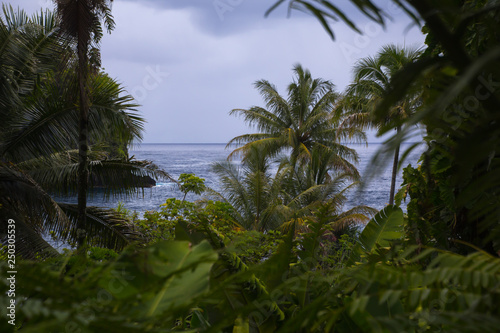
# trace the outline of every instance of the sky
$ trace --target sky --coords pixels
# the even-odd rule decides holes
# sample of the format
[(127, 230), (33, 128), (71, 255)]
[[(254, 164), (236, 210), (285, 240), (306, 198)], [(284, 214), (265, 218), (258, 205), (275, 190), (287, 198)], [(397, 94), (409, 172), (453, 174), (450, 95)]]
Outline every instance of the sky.
[[(336, 40), (331, 39), (315, 17), (293, 10), (289, 16), (285, 4), (265, 18), (264, 13), (276, 0), (113, 0), (111, 9), (117, 26), (111, 34), (106, 34), (101, 42), (102, 64), (108, 74), (119, 81), (140, 105), (140, 113), (146, 120), (143, 143), (226, 143), (233, 137), (255, 131), (245, 124), (242, 118), (228, 115), (232, 109), (244, 109), (265, 104), (253, 86), (255, 81), (264, 79), (276, 85), (281, 95), (286, 95), (286, 87), (293, 79), (292, 67), (298, 63), (311, 71), (313, 77), (330, 80), (340, 92), (350, 83), (352, 67), (357, 59), (375, 54), (382, 46), (390, 43), (417, 47), (423, 45), (424, 36), (405, 14), (390, 1), (380, 0), (379, 5), (391, 18), (385, 29), (366, 19), (343, 1), (346, 11), (364, 33), (360, 36), (341, 22), (332, 25)], [(11, 4), (32, 13), (41, 8), (54, 8), (51, 0), (11, 0)], [(369, 142), (382, 141), (370, 132)]]

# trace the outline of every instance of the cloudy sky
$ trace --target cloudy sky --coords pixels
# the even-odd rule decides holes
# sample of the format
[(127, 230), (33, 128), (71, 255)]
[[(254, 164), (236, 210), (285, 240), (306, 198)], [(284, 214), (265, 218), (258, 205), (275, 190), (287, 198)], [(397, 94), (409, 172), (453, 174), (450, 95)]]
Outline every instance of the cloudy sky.
[[(144, 143), (225, 143), (235, 136), (252, 132), (241, 119), (228, 114), (233, 108), (245, 108), (264, 104), (252, 85), (256, 80), (265, 79), (275, 84), (283, 95), (293, 76), (291, 69), (297, 63), (310, 70), (313, 76), (331, 80), (341, 92), (351, 79), (351, 69), (357, 58), (375, 54), (381, 46), (391, 43), (422, 46), (424, 38), (418, 27), (412, 27), (408, 18), (389, 1), (379, 1), (380, 5), (392, 18), (385, 31), (375, 24), (366, 20), (350, 8), (345, 6), (365, 35), (360, 36), (341, 23), (334, 24), (335, 42), (330, 38), (314, 17), (295, 11), (288, 18), (285, 6), (265, 18), (264, 13), (276, 0), (115, 0), (111, 6), (117, 28), (102, 40), (102, 63), (107, 73), (122, 83), (141, 105), (140, 111), (147, 121)], [(31, 13), (42, 7), (53, 7), (51, 0), (10, 0), (13, 6), (19, 6)], [(376, 140), (372, 135), (370, 141)]]

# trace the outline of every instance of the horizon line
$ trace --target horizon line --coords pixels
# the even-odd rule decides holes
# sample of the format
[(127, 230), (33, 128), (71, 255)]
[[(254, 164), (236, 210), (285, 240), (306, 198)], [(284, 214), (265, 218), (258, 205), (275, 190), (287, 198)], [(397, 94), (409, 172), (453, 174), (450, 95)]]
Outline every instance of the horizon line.
[[(163, 145), (161, 144), (168, 145), (227, 145), (227, 143), (207, 142), (142, 142), (138, 143), (132, 143), (132, 147), (134, 145), (148, 144), (151, 145)], [(376, 144), (384, 144), (384, 142), (368, 142), (366, 143), (341, 143), (344, 144), (348, 145), (352, 144), (355, 145)], [(419, 143), (419, 141), (412, 141), (408, 142), (403, 142), (403, 144), (412, 144)]]

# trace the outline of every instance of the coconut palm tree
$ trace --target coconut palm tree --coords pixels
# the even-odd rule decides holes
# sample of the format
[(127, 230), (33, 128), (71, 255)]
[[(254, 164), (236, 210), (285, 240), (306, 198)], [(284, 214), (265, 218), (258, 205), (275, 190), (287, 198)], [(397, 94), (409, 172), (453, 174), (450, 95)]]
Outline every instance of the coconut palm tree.
[(235, 219), (243, 228), (263, 231), (281, 228), (286, 228), (292, 223), (299, 222), (296, 231), (306, 231), (305, 221), (312, 216), (320, 204), (328, 203), (331, 208), (332, 216), (332, 223), (335, 222), (338, 231), (347, 226), (368, 221), (367, 215), (374, 214), (375, 210), (365, 206), (358, 206), (346, 211), (342, 209), (347, 200), (346, 192), (357, 184), (353, 181), (358, 178), (350, 173), (338, 173), (330, 163), (331, 157), (324, 151), (313, 150), (311, 156), (311, 163), (300, 165), (294, 162), (292, 157), (283, 157), (278, 168), (273, 175), (272, 163), (264, 146), (253, 145), (249, 147), (240, 165), (227, 161), (214, 164), (213, 170), (220, 178), (222, 185), (220, 194), (210, 189), (209, 193), (217, 199), (230, 203), (236, 213)]
[(78, 186), (79, 225), (81, 230), (78, 242), (79, 246), (83, 246), (85, 239), (85, 234), (86, 214), (88, 178), (89, 173), (88, 168), (88, 139), (89, 105), (89, 89), (88, 85), (89, 73), (89, 65), (92, 64), (95, 70), (99, 67), (100, 61), (98, 45), (103, 34), (102, 30), (101, 21), (103, 21), (108, 32), (114, 28), (114, 21), (111, 13), (110, 6), (111, 0), (54, 0), (57, 7), (56, 11), (59, 18), (61, 31), (66, 36), (76, 41), (77, 68), (79, 93), (79, 108), (80, 114), (78, 147), (79, 151)]
[[(29, 17), (21, 10), (15, 11), (12, 6), (2, 5), (2, 16), (0, 16), (0, 125), (4, 125), (16, 108), (20, 107), (22, 96), (32, 91), (36, 77), (54, 67), (60, 58), (53, 57), (54, 52), (63, 54), (66, 44), (56, 36), (57, 28), (54, 16), (48, 11)], [(0, 135), (9, 130), (5, 125)]]
[(328, 204), (331, 223), (337, 236), (346, 228), (365, 223), (377, 211), (370, 207), (362, 205), (356, 206), (344, 212), (344, 207), (347, 202), (347, 193), (358, 185), (357, 177), (348, 172), (339, 172), (329, 163), (332, 152), (313, 150), (310, 163), (303, 165), (294, 164), (289, 158), (283, 158), (276, 178), (281, 180), (281, 204), (273, 209), (281, 213), (283, 221), (287, 221), (281, 227), (286, 229), (292, 223), (296, 223), (295, 231), (307, 231), (306, 222), (312, 218), (320, 205)]
[(288, 94), (287, 98), (281, 96), (274, 85), (265, 80), (256, 81), (255, 86), (266, 103), (266, 108), (255, 106), (248, 109), (233, 109), (230, 114), (242, 115), (249, 125), (254, 126), (258, 129), (259, 133), (241, 135), (234, 138), (227, 145), (243, 144), (243, 146), (235, 149), (230, 156), (239, 153), (247, 154), (251, 146), (264, 146), (271, 156), (276, 156), (287, 149), (291, 150), (291, 160), (295, 163), (304, 164), (311, 160), (312, 151), (317, 149), (332, 152), (330, 163), (338, 170), (349, 172), (358, 175), (357, 171), (352, 162), (357, 162), (357, 154), (355, 150), (345, 146), (342, 142), (349, 140), (361, 142), (366, 140), (364, 132), (355, 126), (339, 128), (337, 125), (341, 123), (343, 117), (342, 111), (336, 108), (338, 97), (331, 82), (320, 79), (313, 79), (310, 72), (299, 65), (295, 65), (293, 70), (296, 76), (295, 80), (289, 85), (287, 90)]
[[(351, 162), (357, 161), (356, 151), (344, 145), (343, 141), (352, 140), (362, 141), (366, 139), (364, 132), (356, 126), (338, 126), (345, 123), (341, 108), (337, 108), (338, 94), (334, 92), (331, 82), (320, 79), (313, 79), (310, 72), (297, 65), (293, 68), (297, 78), (288, 86), (288, 98), (283, 98), (277, 91), (276, 87), (264, 80), (258, 81), (255, 85), (265, 100), (267, 108), (253, 107), (249, 109), (235, 109), (230, 113), (243, 115), (247, 123), (257, 126), (259, 133), (241, 135), (232, 139), (227, 145), (244, 144), (231, 153), (230, 157), (240, 153), (243, 157), (240, 169), (230, 162), (220, 163), (215, 166), (215, 171), (222, 180), (223, 186), (220, 198), (232, 204), (236, 211), (247, 218), (238, 218), (245, 227), (259, 225), (259, 230), (274, 229), (286, 222), (310, 216), (318, 203), (333, 200), (340, 204), (345, 202), (344, 189), (339, 185), (347, 181), (354, 182), (360, 177), (356, 168)], [(269, 173), (272, 162), (280, 166), (274, 177)], [(286, 153), (286, 157), (278, 158), (279, 153)]]
[[(422, 53), (422, 48), (402, 47), (392, 44), (383, 47), (374, 57), (368, 57), (360, 59), (355, 65), (353, 70), (354, 74), (354, 82), (347, 87), (345, 96), (342, 103), (343, 108), (348, 110), (349, 115), (346, 123), (352, 126), (356, 123), (363, 127), (371, 127), (380, 128), (387, 123), (395, 124), (398, 134), (401, 130), (401, 123), (413, 115), (420, 104), (419, 91), (412, 91), (392, 106), (389, 116), (382, 122), (375, 122), (372, 112), (377, 104), (382, 100), (389, 90), (391, 77), (407, 65), (417, 60)], [(389, 203), (394, 204), (395, 185), (399, 158), (400, 145), (397, 145), (394, 155), (391, 182)]]
[[(0, 117), (0, 241), (4, 242), (7, 219), (14, 219), (20, 234), (16, 242), (18, 253), (25, 257), (33, 257), (44, 249), (55, 255), (55, 252), (42, 236), (52, 233), (62, 239), (74, 244), (78, 240), (77, 206), (54, 201), (53, 195), (76, 193), (78, 170), (78, 125), (79, 112), (75, 98), (78, 94), (78, 78), (73, 66), (62, 70), (55, 61), (66, 55), (68, 43), (57, 34), (57, 21), (51, 12), (40, 13), (30, 18), (21, 11), (16, 12), (4, 6), (4, 17), (0, 21), (0, 60), (0, 81), (9, 80), (17, 87), (11, 91), (0, 90), (0, 99), (2, 106)], [(140, 140), (144, 121), (136, 112), (132, 97), (126, 94), (121, 86), (104, 73), (96, 73), (88, 82), (93, 93), (90, 100), (88, 137), (92, 144), (90, 156), (90, 186), (105, 186), (106, 194), (135, 192), (143, 182), (142, 176), (158, 176), (162, 174), (150, 163), (115, 157), (106, 146), (111, 139), (127, 144), (134, 140)], [(85, 226), (89, 244), (119, 249), (138, 236), (126, 221), (109, 209), (90, 207), (87, 211), (88, 222)], [(14, 59), (17, 51), (24, 57), (20, 62)]]
[(281, 222), (276, 220), (276, 216), (272, 214), (271, 210), (274, 201), (279, 200), (279, 181), (273, 178), (270, 170), (271, 166), (270, 159), (265, 147), (255, 145), (249, 147), (243, 160), (240, 166), (229, 161), (220, 162), (213, 164), (213, 170), (220, 180), (222, 185), (222, 189), (219, 193), (209, 189), (209, 193), (217, 199), (230, 203), (234, 208), (236, 213), (235, 220), (244, 228), (248, 230), (256, 230), (263, 231), (277, 228)]
[[(78, 242), (77, 205), (58, 202), (52, 198), (54, 194), (60, 196), (71, 195), (77, 192), (78, 161), (77, 138), (78, 111), (72, 98), (75, 85), (63, 86), (49, 73), (42, 79), (38, 90), (22, 98), (25, 108), (19, 108), (12, 114), (7, 123), (0, 125), (11, 129), (2, 133), (0, 144), (0, 213), (3, 225), (10, 218), (14, 219), (23, 237), (18, 239), (17, 247), (21, 256), (30, 257), (42, 251), (54, 253), (51, 246), (41, 237), (52, 231), (59, 239), (72, 243)], [(90, 83), (94, 92), (89, 111), (89, 137), (91, 142), (89, 158), (90, 178), (90, 188), (104, 186), (105, 195), (135, 193), (143, 183), (144, 176), (157, 177), (162, 173), (148, 162), (113, 157), (106, 145), (111, 135), (139, 139), (143, 120), (135, 114), (131, 96), (123, 94), (122, 88), (105, 74), (100, 74)], [(130, 224), (111, 210), (88, 206), (86, 229), (88, 244), (119, 249), (139, 237)]]

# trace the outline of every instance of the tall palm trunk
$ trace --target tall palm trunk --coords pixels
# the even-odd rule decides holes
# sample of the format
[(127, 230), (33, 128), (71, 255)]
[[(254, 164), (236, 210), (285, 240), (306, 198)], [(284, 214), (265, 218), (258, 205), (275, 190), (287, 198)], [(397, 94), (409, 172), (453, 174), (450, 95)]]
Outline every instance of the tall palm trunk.
[[(89, 110), (87, 90), (88, 74), (88, 61), (87, 56), (89, 41), (88, 27), (84, 27), (80, 25), (78, 31), (77, 51), (78, 53), (78, 77), (79, 99), (79, 140), (78, 144), (79, 154), (78, 177), (78, 228), (77, 245), (79, 249), (84, 247), (86, 238), (86, 213), (87, 203), (88, 181), (89, 174), (88, 165), (88, 116)], [(79, 10), (83, 13), (90, 10), (86, 1), (79, 1)]]
[[(390, 193), (389, 204), (392, 205), (394, 204), (395, 188), (396, 179), (397, 175), (397, 171), (399, 160), (399, 156), (400, 144), (398, 144), (395, 151), (393, 163)], [(401, 128), (402, 127), (398, 126), (397, 128), (397, 132), (399, 135)]]
[(76, 39), (77, 45), (78, 69), (77, 67), (78, 79), (79, 101), (79, 129), (78, 148), (79, 154), (78, 177), (78, 205), (77, 242), (78, 248), (82, 248), (85, 243), (87, 197), (89, 172), (88, 167), (88, 127), (89, 107), (88, 84), (89, 72), (88, 53), (91, 43), (98, 43), (101, 37), (100, 31), (100, 27), (96, 27), (96, 23), (100, 26), (100, 19), (104, 18), (108, 31), (113, 30), (114, 24), (108, 5), (113, 0), (54, 0), (57, 6), (57, 10), (60, 21), (61, 31), (72, 39)]

